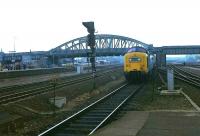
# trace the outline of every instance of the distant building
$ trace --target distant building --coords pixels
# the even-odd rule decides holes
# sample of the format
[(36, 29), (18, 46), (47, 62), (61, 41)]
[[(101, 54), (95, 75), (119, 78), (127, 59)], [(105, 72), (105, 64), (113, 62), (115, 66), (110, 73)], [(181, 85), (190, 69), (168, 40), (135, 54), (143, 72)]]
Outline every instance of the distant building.
[(0, 52), (0, 61), (4, 67), (8, 69), (9, 70), (13, 70), (25, 68), (38, 68), (47, 67), (47, 61), (46, 52), (40, 51), (36, 52), (27, 52), (13, 53), (1, 54)]

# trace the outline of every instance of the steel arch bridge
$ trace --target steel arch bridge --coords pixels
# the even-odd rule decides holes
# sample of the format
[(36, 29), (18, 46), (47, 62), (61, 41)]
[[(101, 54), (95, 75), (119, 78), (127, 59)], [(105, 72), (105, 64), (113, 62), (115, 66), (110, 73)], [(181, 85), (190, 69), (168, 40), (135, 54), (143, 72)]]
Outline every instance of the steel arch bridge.
[[(99, 35), (95, 35), (96, 56), (107, 56), (122, 55), (127, 52), (130, 48), (137, 46), (143, 47), (149, 50), (151, 50), (153, 49), (153, 45), (147, 44), (137, 40), (130, 38), (122, 36), (105, 34), (97, 34)], [(82, 37), (74, 39), (63, 44), (49, 51), (50, 55), (60, 56), (71, 57), (83, 57), (87, 55), (87, 52), (90, 52), (90, 48), (91, 47), (87, 46), (87, 37), (85, 36), (86, 37)]]

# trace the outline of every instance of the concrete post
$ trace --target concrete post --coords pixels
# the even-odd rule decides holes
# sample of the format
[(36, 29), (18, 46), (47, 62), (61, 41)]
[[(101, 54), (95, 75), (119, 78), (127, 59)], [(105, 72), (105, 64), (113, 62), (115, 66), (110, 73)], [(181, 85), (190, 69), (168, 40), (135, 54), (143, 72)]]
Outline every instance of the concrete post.
[(173, 69), (167, 69), (167, 79), (168, 87), (168, 91), (174, 91), (174, 74)]

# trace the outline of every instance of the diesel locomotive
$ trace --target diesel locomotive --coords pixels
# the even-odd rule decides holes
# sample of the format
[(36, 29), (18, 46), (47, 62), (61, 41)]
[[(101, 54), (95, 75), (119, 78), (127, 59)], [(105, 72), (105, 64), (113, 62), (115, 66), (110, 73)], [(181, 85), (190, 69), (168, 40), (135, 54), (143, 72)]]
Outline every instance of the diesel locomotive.
[(149, 52), (145, 48), (141, 47), (132, 47), (134, 48), (129, 49), (127, 53), (124, 56), (124, 72), (125, 78), (129, 81), (141, 81), (148, 79), (148, 78), (151, 74), (154, 66), (155, 64), (155, 56)]

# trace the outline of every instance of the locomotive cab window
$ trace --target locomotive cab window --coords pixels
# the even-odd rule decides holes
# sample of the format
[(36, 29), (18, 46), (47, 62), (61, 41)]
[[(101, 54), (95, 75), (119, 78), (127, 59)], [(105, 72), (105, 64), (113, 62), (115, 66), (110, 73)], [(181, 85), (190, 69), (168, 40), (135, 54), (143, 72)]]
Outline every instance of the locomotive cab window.
[(130, 58), (129, 61), (130, 62), (140, 62), (141, 60), (141, 58), (137, 57), (132, 57), (134, 58)]

